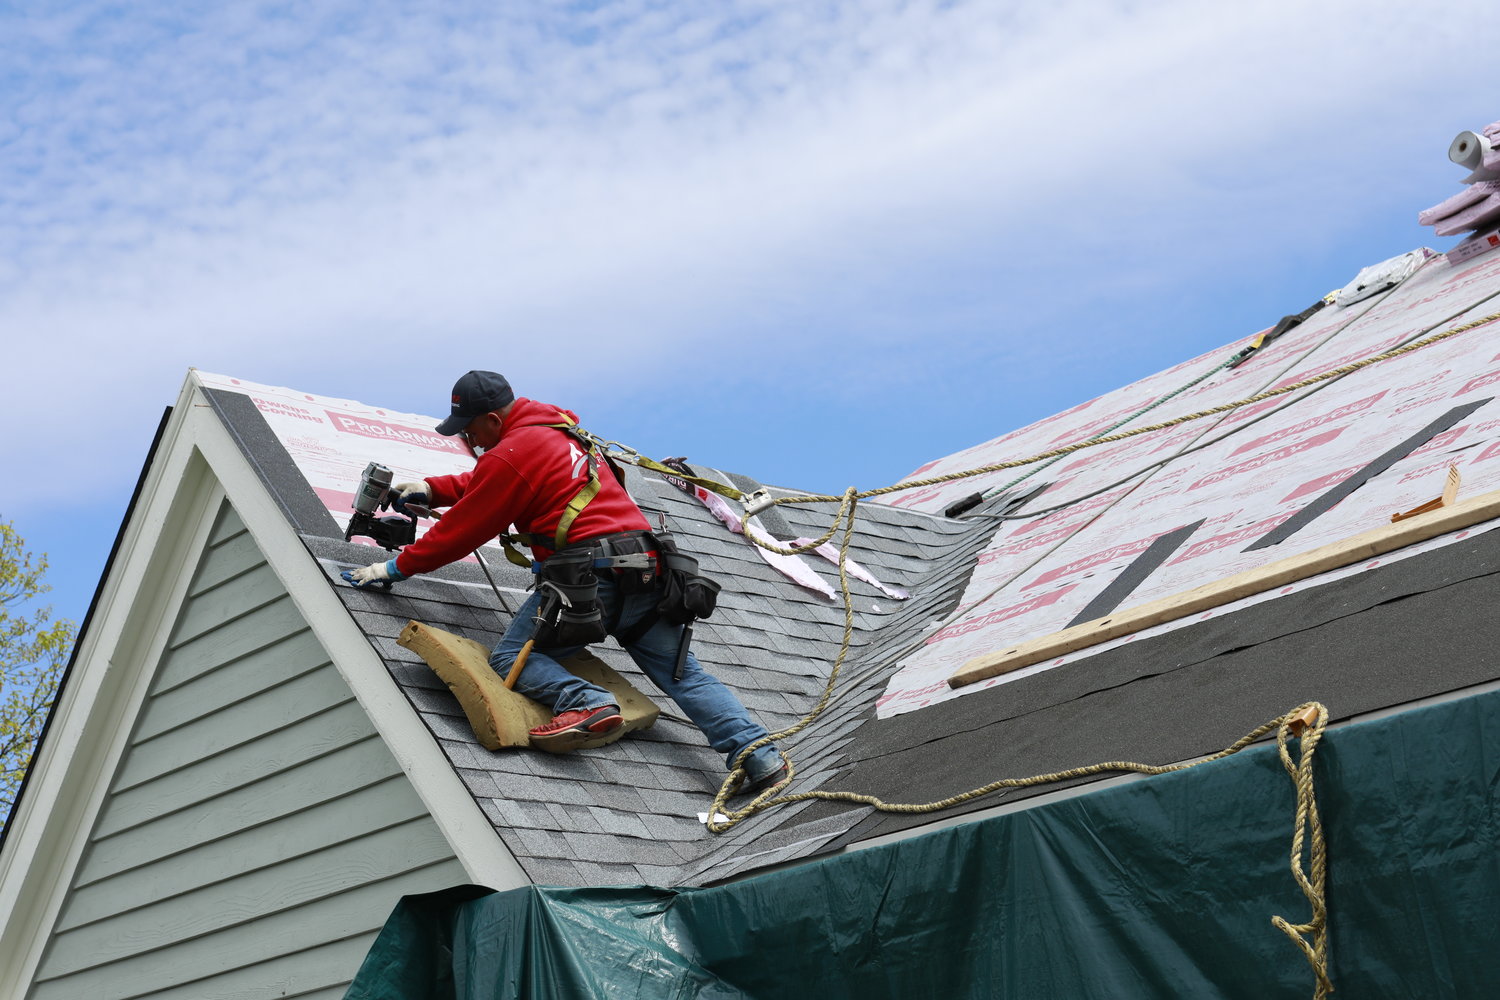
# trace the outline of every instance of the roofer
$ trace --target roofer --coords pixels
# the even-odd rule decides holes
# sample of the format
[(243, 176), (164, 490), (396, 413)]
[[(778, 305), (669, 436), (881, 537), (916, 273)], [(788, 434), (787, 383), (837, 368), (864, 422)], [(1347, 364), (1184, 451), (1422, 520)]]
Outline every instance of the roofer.
[[(489, 663), (504, 676), (535, 629), (536, 643), (517, 679), (515, 689), (553, 710), (552, 721), (529, 731), (532, 746), (557, 752), (609, 743), (623, 735), (623, 718), (611, 693), (574, 675), (557, 662), (611, 633), (647, 676), (676, 702), (732, 767), (743, 748), (767, 735), (731, 690), (702, 668), (691, 652), (679, 659), (684, 627), (656, 614), (667, 574), (660, 571), (662, 542), (650, 533), (648, 520), (607, 465), (591, 442), (578, 432), (575, 413), (515, 395), (506, 378), (494, 372), (470, 371), (454, 384), (450, 415), (435, 428), (440, 434), (461, 437), (477, 460), (471, 471), (393, 486), (393, 506), (402, 511), (407, 503), (450, 508), (423, 536), (391, 559), (344, 574), (355, 586), (371, 586), (431, 571), (464, 557), (514, 526), (522, 533), (508, 536), (531, 547), (540, 584), (520, 607)], [(786, 764), (774, 746), (764, 746), (749, 755), (742, 791), (766, 787), (785, 777)], [(571, 596), (560, 622), (535, 626), (548, 586)], [(597, 575), (597, 612), (588, 624), (587, 600), (593, 576)]]

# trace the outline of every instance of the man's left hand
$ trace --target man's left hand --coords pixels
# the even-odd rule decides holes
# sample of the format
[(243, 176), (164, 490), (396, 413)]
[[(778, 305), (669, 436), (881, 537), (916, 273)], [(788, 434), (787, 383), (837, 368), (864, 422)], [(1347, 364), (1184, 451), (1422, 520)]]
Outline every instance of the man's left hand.
[(366, 588), (398, 582), (406, 578), (396, 567), (396, 559), (376, 563), (350, 571), (343, 571), (340, 575), (346, 581), (359, 588)]

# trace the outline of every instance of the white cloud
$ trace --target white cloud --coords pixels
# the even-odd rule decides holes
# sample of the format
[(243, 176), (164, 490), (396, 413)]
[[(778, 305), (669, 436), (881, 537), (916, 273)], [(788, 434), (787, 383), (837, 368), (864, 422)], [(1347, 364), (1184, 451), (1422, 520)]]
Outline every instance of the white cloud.
[[(1100, 353), (1099, 335), (1065, 329), (1045, 344), (982, 335), (1036, 323), (1063, 302), (1162, 294), (1303, 238), (1353, 227), (1419, 164), (1450, 186), (1440, 158), (1449, 132), (1488, 121), (1479, 99), (1455, 97), (1451, 52), (1477, 43), (1449, 25), (1490, 23), (1478, 3), (1446, 5), (1442, 19), (1406, 5), (1199, 4), (765, 3), (435, 6), (420, 12), (390, 4), (208, 5), (181, 14), (82, 4), (59, 13), (0, 15), (0, 77), (17, 97), (0, 119), (0, 327), (8, 345), (7, 426), (53, 408), (61, 371), (81, 397), (117, 399), (123, 423), (152, 420), (188, 365), (411, 407), (485, 355), (560, 386), (559, 346), (606, 362), (686, 349), (699, 372), (715, 357), (739, 379), (767, 377), (786, 349), (855, 365), (843, 378), (908, 381), (924, 367), (912, 341), (931, 351), (974, 349), (1044, 367)], [(6, 434), (2, 457), (39, 475), (78, 474), (42, 443)], [(100, 435), (106, 454), (120, 440), (80, 416), (65, 436)], [(135, 467), (131, 451), (99, 475)]]

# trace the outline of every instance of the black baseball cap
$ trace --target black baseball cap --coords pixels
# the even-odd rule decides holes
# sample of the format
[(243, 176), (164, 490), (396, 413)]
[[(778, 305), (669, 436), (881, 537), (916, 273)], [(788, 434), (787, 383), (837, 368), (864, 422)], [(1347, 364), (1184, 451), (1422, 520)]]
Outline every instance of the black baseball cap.
[(438, 434), (449, 436), (457, 435), (477, 416), (502, 408), (514, 401), (514, 393), (509, 383), (503, 376), (493, 372), (472, 370), (458, 379), (452, 390), (450, 416), (435, 427)]

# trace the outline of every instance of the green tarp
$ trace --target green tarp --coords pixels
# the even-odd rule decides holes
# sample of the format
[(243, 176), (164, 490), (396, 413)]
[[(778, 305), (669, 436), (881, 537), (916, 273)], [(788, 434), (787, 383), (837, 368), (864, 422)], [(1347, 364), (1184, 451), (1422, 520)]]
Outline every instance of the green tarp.
[[(1138, 998), (1307, 998), (1313, 994), (1313, 974), (1301, 953), (1270, 923), (1273, 913), (1304, 922), (1310, 911), (1288, 868), (1295, 792), (1272, 746), (1260, 746), (1219, 762), (712, 888), (524, 888), (498, 893), (472, 886), (401, 900), (346, 995), (354, 1000), (493, 1000), (530, 997), (687, 998)], [(1338, 998), (1500, 996), (1500, 872), (1496, 809), (1500, 770), (1500, 694), (1486, 694), (1328, 732), (1317, 755), (1318, 794), (1329, 841), (1330, 969)]]

